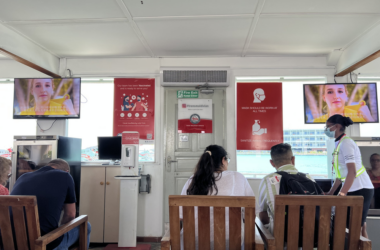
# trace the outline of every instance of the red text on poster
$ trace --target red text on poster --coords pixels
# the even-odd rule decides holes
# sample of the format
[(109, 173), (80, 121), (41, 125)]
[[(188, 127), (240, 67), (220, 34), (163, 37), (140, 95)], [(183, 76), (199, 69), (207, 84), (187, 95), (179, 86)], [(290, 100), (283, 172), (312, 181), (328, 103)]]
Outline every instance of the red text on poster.
[(212, 119), (212, 99), (178, 99), (178, 133), (212, 133), (213, 120)]
[(139, 133), (140, 139), (149, 140), (154, 140), (154, 121), (155, 99), (155, 79), (145, 79), (123, 78), (116, 78), (114, 81), (114, 112), (113, 135), (115, 136), (119, 135), (124, 131), (135, 131)]
[(283, 142), (283, 124), (282, 101), (282, 83), (237, 83), (237, 150), (270, 150), (271, 147), (275, 145)]

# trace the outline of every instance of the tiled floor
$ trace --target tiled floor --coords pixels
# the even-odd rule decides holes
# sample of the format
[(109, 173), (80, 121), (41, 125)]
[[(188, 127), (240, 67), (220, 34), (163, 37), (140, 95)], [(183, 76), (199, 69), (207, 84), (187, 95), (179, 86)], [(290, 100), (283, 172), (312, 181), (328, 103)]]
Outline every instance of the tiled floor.
[[(106, 244), (91, 244), (90, 246), (90, 250), (102, 250), (108, 245)], [(140, 243), (143, 244), (151, 244), (151, 250), (160, 250), (161, 248), (161, 244), (159, 243)], [(139, 244), (138, 242), (137, 244)]]

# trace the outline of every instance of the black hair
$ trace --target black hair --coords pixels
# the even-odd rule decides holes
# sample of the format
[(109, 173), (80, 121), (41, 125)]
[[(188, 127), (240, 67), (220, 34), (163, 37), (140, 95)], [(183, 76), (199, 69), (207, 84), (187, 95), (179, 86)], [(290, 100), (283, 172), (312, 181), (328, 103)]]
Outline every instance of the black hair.
[(141, 98), (141, 96), (139, 95), (136, 96)]
[(340, 124), (342, 126), (341, 131), (342, 132), (344, 132), (346, 127), (347, 127), (353, 124), (353, 122), (350, 117), (345, 117), (339, 114), (336, 114), (328, 118), (327, 122), (335, 124)]
[(373, 156), (378, 155), (376, 156), (380, 156), (380, 154), (376, 153), (372, 153), (374, 154), (371, 154), (370, 159), (371, 160)]
[[(222, 166), (222, 160), (227, 158), (227, 154), (226, 150), (222, 147), (218, 145), (210, 145), (205, 149), (196, 166), (195, 171), (190, 184), (187, 190), (187, 195), (205, 195), (212, 194), (214, 189), (216, 190), (215, 195), (219, 192), (215, 182), (221, 178)], [(217, 175), (214, 174), (217, 173)]]
[(292, 152), (291, 145), (286, 143), (281, 143), (271, 147), (271, 151), (270, 153), (272, 161), (277, 165), (275, 166), (288, 163), (291, 159), (293, 155)]

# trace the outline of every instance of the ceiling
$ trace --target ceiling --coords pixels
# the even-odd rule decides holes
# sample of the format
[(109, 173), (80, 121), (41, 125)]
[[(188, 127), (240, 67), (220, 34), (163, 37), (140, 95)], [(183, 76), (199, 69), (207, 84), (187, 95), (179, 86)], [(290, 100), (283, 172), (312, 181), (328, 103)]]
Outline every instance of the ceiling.
[(335, 49), (343, 49), (374, 26), (380, 25), (380, 0), (359, 1), (355, 0), (189, 0), (69, 0), (62, 1), (42, 0), (0, 0), (0, 23), (21, 34), (58, 57), (72, 58), (77, 57), (191, 57), (224, 56), (295, 56), (326, 55)]

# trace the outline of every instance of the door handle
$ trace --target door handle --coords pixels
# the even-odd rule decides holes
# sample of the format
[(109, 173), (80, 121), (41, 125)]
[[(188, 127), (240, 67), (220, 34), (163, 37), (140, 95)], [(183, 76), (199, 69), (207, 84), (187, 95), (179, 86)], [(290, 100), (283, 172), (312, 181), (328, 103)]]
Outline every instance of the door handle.
[(171, 163), (174, 162), (178, 162), (176, 161), (172, 161), (170, 156), (167, 157), (166, 170), (167, 172), (171, 172)]

